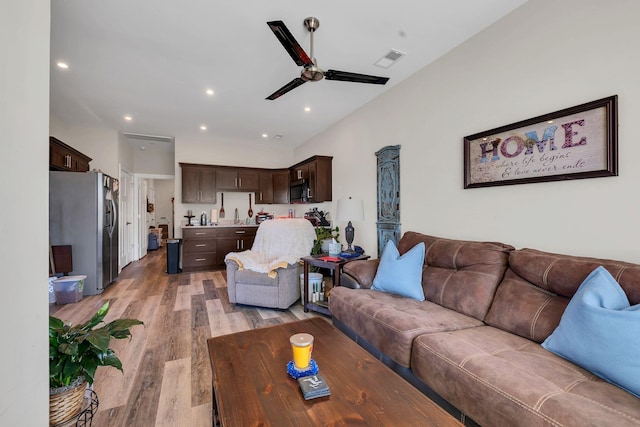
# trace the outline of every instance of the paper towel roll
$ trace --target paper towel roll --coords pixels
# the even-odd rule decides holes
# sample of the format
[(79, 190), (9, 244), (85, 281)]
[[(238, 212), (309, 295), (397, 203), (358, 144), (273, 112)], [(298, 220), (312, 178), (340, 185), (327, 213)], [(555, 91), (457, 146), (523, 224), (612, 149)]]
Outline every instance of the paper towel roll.
[(218, 210), (216, 209), (212, 209), (210, 219), (211, 223), (217, 223), (218, 221)]

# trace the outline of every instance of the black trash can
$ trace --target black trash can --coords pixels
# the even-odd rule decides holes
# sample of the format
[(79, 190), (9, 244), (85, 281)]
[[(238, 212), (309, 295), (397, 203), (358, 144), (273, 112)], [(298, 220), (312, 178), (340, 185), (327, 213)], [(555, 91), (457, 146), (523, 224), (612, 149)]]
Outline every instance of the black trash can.
[(180, 251), (181, 239), (172, 239), (166, 241), (167, 247), (167, 274), (176, 274), (181, 272), (181, 269), (179, 268), (180, 260)]

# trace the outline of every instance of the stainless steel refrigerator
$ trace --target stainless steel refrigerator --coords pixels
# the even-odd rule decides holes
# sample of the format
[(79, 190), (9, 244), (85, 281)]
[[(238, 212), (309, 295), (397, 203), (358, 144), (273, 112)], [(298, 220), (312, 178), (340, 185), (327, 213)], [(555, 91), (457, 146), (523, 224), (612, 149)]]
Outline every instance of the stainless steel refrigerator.
[(51, 245), (72, 245), (72, 254), (73, 270), (69, 275), (87, 275), (84, 284), (83, 295), (94, 295), (99, 294), (118, 278), (118, 203), (119, 185), (118, 180), (100, 172), (61, 172), (51, 171), (49, 175), (49, 237)]

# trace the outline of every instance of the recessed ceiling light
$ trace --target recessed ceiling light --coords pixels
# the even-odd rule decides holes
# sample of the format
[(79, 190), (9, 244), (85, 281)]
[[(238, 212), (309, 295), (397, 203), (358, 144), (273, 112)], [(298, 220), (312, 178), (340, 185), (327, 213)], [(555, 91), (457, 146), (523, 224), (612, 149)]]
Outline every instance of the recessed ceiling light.
[(201, 124), (200, 129), (203, 131), (207, 130), (207, 126), (206, 125), (202, 125)]
[(132, 121), (132, 117), (128, 115), (125, 115), (124, 118), (124, 120), (128, 121)]
[(266, 133), (264, 133), (260, 136), (262, 136), (262, 138), (268, 138), (268, 134)]
[(55, 64), (60, 68), (64, 69), (68, 69), (69, 67), (69, 65), (64, 62), (60, 61)]
[(206, 92), (206, 94), (210, 96), (214, 95), (214, 91), (211, 89), (207, 89)]
[(308, 106), (304, 108), (305, 113), (306, 112), (310, 112), (311, 111), (311, 107), (308, 107)]
[(551, 120), (547, 121), (548, 124), (552, 124), (553, 122), (553, 120)]
[(141, 146), (140, 145), (139, 150), (143, 151), (146, 150), (146, 147), (144, 146)]
[(274, 137), (274, 139), (279, 139), (283, 138), (283, 135), (281, 134), (276, 134)]

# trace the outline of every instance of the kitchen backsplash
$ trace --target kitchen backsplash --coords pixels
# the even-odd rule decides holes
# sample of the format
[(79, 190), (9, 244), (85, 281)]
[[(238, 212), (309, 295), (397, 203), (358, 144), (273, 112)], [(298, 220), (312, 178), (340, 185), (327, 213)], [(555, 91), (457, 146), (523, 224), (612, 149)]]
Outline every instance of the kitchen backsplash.
[[(220, 216), (221, 202), (220, 192), (217, 195), (218, 204), (183, 204), (182, 212), (176, 211), (176, 222), (182, 226), (186, 225), (188, 220), (183, 216), (187, 215), (187, 210), (191, 210), (194, 216), (191, 220), (192, 224), (199, 225), (201, 213), (206, 212), (208, 222), (211, 222), (212, 216), (212, 209), (216, 209), (218, 214), (218, 223), (223, 224), (233, 224), (235, 209), (238, 208), (238, 219), (241, 224), (245, 224), (248, 217), (249, 205), (249, 200), (248, 195), (252, 193), (252, 202), (251, 207), (253, 215), (249, 222), (254, 225), (257, 212), (263, 211), (272, 214), (276, 217), (281, 216), (288, 216), (289, 209), (292, 209), (295, 217), (304, 217), (305, 213), (316, 207), (320, 210), (331, 212), (334, 204), (329, 202), (314, 204), (265, 204), (255, 203), (255, 193), (231, 192), (224, 192), (224, 218)], [(329, 218), (333, 218), (330, 213)]]

